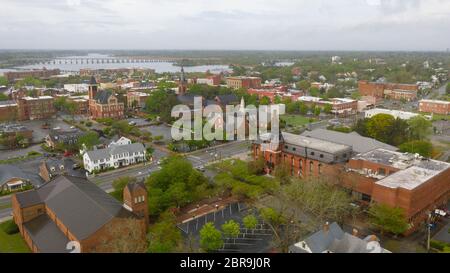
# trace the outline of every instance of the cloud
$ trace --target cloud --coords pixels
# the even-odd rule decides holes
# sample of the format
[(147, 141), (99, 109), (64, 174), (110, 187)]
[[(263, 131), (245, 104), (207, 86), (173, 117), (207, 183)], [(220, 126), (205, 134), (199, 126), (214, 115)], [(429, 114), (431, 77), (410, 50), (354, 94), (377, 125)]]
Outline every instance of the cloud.
[(450, 1), (442, 0), (319, 0), (315, 1), (301, 0), (244, 0), (103, 0), (3, 0), (0, 12), (0, 35), (5, 38), (0, 41), (0, 48), (107, 48), (118, 49), (125, 48), (148, 49), (313, 49), (324, 50), (328, 49), (413, 50), (441, 50), (450, 46)]

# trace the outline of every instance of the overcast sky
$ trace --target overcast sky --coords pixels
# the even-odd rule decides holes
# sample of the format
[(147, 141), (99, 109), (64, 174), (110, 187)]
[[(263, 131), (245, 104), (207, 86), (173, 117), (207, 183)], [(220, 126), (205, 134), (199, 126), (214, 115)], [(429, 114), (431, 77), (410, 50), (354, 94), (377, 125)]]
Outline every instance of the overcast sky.
[(303, 50), (444, 50), (450, 47), (450, 0), (264, 0), (0, 0), (0, 48), (5, 49), (196, 49), (258, 49)]

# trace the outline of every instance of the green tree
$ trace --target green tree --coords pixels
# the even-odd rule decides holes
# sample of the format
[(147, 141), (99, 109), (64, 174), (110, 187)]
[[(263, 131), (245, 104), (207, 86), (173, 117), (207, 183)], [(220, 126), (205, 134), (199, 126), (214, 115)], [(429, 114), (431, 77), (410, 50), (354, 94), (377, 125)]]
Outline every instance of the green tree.
[(415, 140), (414, 141), (410, 141), (402, 144), (399, 146), (401, 152), (417, 153), (421, 155), (422, 156), (429, 158), (432, 156), (433, 147), (431, 143), (432, 142), (427, 141)]
[(301, 115), (305, 115), (307, 114), (309, 109), (308, 110), (308, 106), (305, 103), (301, 102), (299, 104), (299, 111)]
[(330, 114), (332, 110), (332, 105), (330, 104), (326, 104), (323, 109), (323, 112), (327, 114)]
[(408, 121), (410, 133), (410, 137), (413, 139), (419, 140), (423, 140), (427, 138), (432, 132), (432, 122), (419, 115), (413, 118), (412, 118)]
[(229, 238), (233, 238), (235, 240), (240, 234), (240, 227), (239, 223), (238, 223), (233, 220), (228, 220), (230, 221), (225, 222), (221, 227), (224, 235)]
[(111, 195), (119, 201), (122, 202), (123, 200), (123, 191), (127, 184), (131, 183), (136, 182), (136, 178), (125, 176), (126, 177), (121, 177), (113, 181), (112, 185), (113, 189), (113, 192), (111, 192)]
[(244, 227), (247, 229), (255, 229), (258, 223), (258, 222), (257, 218), (253, 215), (248, 215), (244, 217), (243, 220)]
[(361, 99), (362, 96), (361, 95), (359, 92), (354, 92), (351, 94), (351, 98), (355, 100), (357, 100)]
[(385, 204), (373, 204), (369, 210), (370, 220), (371, 224), (378, 228), (382, 232), (389, 232), (397, 235), (403, 233), (407, 230), (409, 226), (404, 213), (404, 209), (397, 207), (393, 208)]
[(152, 253), (168, 253), (176, 251), (179, 249), (182, 242), (182, 237), (181, 233), (176, 224), (176, 218), (172, 212), (167, 211), (160, 215), (159, 221), (150, 227), (149, 232), (149, 246), (148, 251)]
[(320, 95), (320, 91), (319, 89), (315, 87), (311, 87), (309, 91), (310, 95), (316, 97), (318, 97)]
[(260, 100), (259, 104), (262, 105), (269, 105), (270, 103), (270, 99), (268, 97), (264, 96), (260, 99)]
[(204, 225), (200, 231), (200, 243), (201, 247), (203, 250), (208, 252), (215, 251), (223, 247), (224, 243), (223, 241), (221, 232), (214, 227), (213, 223), (209, 222), (208, 223)]
[(80, 149), (83, 147), (83, 143), (85, 145), (88, 150), (92, 149), (94, 146), (99, 144), (100, 142), (99, 137), (97, 133), (93, 131), (90, 131), (85, 134), (79, 137), (77, 142), (77, 146), (79, 150)]
[(392, 115), (386, 114), (377, 114), (368, 120), (367, 125), (366, 123), (366, 128), (368, 136), (385, 143), (388, 143), (390, 139), (391, 133), (394, 129), (394, 123), (395, 119)]
[(178, 104), (178, 99), (177, 101), (176, 95), (171, 92), (168, 92), (164, 90), (156, 90), (150, 94), (146, 101), (146, 110), (151, 113), (158, 114), (163, 122), (168, 122), (172, 120), (171, 111), (174, 106)]
[(279, 164), (274, 168), (273, 175), (279, 180), (281, 184), (285, 184), (289, 182), (291, 177), (290, 171), (290, 167), (286, 164), (282, 163), (284, 164)]
[(306, 80), (303, 80), (297, 83), (297, 88), (301, 89), (299, 90), (304, 90), (304, 91), (308, 90), (311, 86), (310, 82)]
[(447, 83), (446, 90), (446, 94), (450, 94), (450, 83)]
[(256, 158), (248, 162), (248, 172), (251, 174), (260, 175), (264, 173), (265, 161), (264, 159), (261, 155)]
[(319, 116), (321, 112), (321, 108), (317, 106), (315, 106), (314, 109), (314, 114), (315, 116)]

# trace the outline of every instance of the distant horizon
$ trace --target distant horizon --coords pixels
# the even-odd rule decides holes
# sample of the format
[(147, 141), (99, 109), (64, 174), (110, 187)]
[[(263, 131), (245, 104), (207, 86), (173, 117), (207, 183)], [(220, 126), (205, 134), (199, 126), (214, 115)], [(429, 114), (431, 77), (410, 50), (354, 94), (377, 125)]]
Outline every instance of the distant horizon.
[(144, 50), (168, 49), (173, 50), (199, 50), (328, 51), (376, 51), (441, 52), (450, 47), (450, 1), (440, 0), (337, 0), (330, 1), (288, 0), (269, 1), (265, 0), (137, 0), (130, 1), (120, 0), (107, 1), (103, 0), (2, 0), (2, 7), (0, 11), (0, 37), (4, 37), (0, 43), (0, 48), (8, 49), (65, 50), (77, 49)]

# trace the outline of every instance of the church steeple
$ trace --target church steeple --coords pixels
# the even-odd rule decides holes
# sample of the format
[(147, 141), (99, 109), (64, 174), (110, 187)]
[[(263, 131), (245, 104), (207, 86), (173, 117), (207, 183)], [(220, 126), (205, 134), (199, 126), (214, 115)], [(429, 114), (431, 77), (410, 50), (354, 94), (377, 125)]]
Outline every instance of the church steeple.
[(187, 80), (185, 75), (184, 68), (185, 67), (181, 66), (181, 74), (178, 89), (178, 94), (180, 95), (184, 95), (186, 93), (187, 89)]

